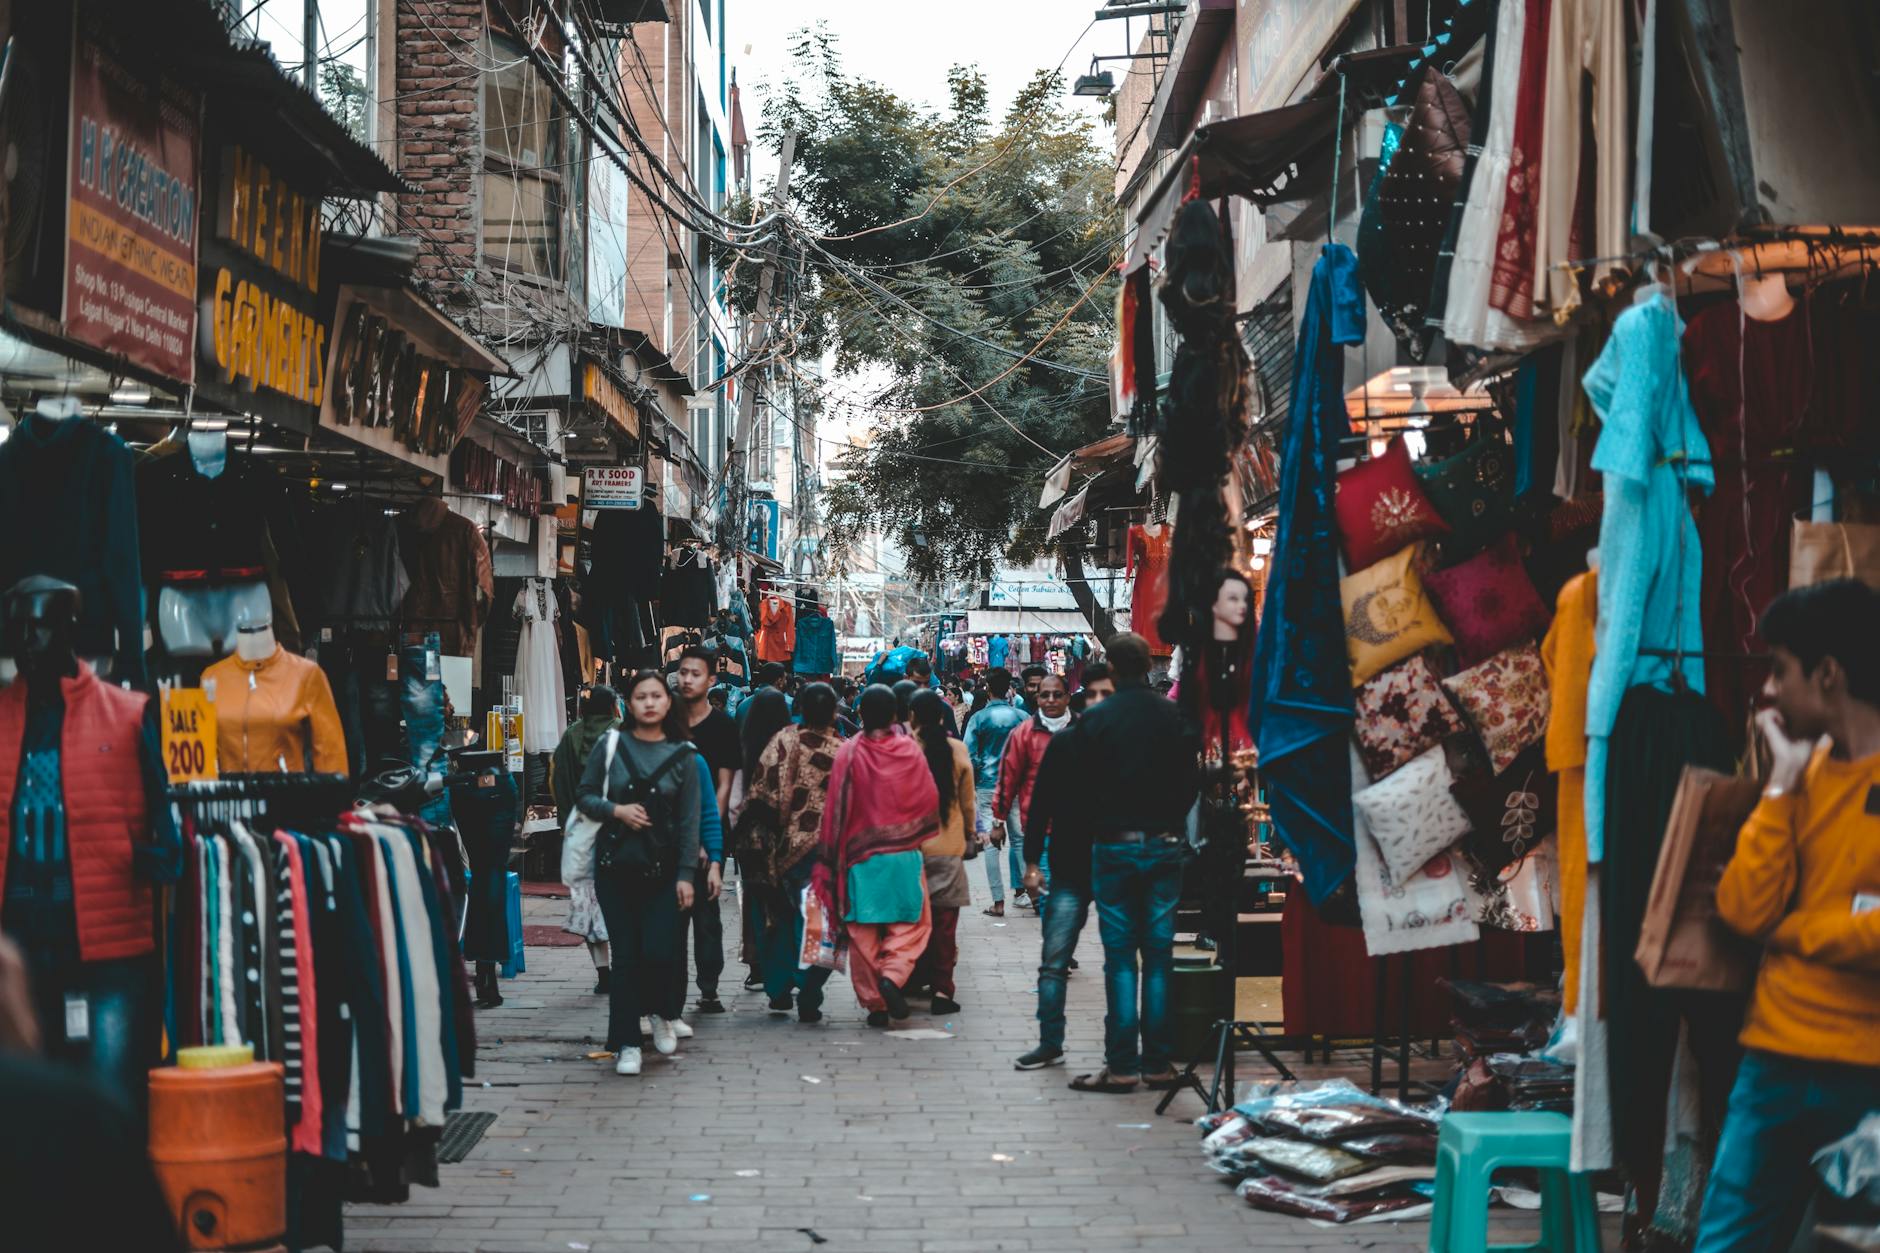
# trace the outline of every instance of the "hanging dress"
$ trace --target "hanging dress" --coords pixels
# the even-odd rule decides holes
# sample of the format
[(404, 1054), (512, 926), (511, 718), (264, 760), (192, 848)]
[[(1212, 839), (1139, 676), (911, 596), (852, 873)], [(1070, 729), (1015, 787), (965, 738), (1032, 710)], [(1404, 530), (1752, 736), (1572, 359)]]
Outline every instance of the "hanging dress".
[(546, 578), (528, 578), (514, 602), (513, 615), (520, 624), (515, 676), (523, 707), (523, 749), (529, 753), (553, 753), (567, 728), (565, 688), (556, 629), (559, 607)]

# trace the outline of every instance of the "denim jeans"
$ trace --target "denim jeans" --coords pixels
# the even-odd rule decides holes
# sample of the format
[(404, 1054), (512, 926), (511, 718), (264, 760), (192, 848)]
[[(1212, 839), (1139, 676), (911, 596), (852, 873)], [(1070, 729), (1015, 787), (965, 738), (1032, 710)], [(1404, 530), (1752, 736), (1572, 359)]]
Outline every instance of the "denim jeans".
[[(1022, 884), (1023, 870), (1019, 826), (1009, 814), (1001, 817), (1005, 828), (1005, 850), (1003, 860), (1009, 863), (1012, 884), (1014, 891)], [(985, 865), (988, 884), (993, 903), (1001, 903), (1005, 898), (1005, 883), (1002, 876), (1000, 851), (989, 846), (980, 856)], [(983, 833), (992, 831), (994, 826), (993, 805), (993, 789), (988, 787), (976, 790), (976, 832)]]
[[(428, 678), (429, 663), (434, 660), (441, 664), (440, 639), (432, 632), (422, 644), (402, 646), (399, 656), (399, 704), (405, 730), (405, 747), (411, 765), (421, 773), (447, 770), (447, 763), (442, 760), (442, 742), (445, 726), (445, 689), (441, 678)], [(449, 825), (451, 818), (448, 792), (440, 794), (420, 808), (420, 817), (434, 826)]]
[(1093, 893), (1105, 956), (1106, 1014), (1105, 1064), (1113, 1075), (1125, 1078), (1139, 1073), (1160, 1074), (1169, 1071), (1172, 1040), (1170, 1005), (1174, 929), (1188, 847), (1181, 835), (1153, 835), (1143, 842), (1098, 842), (1093, 849)]
[(803, 887), (809, 882), (812, 858), (804, 858), (800, 874), (793, 870), (787, 875), (783, 891), (791, 906), (786, 915), (773, 921), (768, 910), (759, 905), (755, 911), (762, 924), (759, 933), (760, 968), (767, 997), (774, 999), (792, 991), (798, 991), (798, 1009), (813, 1010), (820, 1008), (824, 998), (824, 987), (832, 972), (829, 968), (813, 965), (807, 969), (799, 969), (804, 923), (798, 903)]
[(1880, 1069), (1810, 1061), (1754, 1050), (1746, 1052), (1740, 1065), (1703, 1204), (1694, 1253), (1729, 1253), (1788, 1248), (1817, 1182), (1809, 1160), (1821, 1147), (1852, 1132), (1865, 1114), (1880, 1108)]
[[(113, 1099), (142, 1117), (147, 1071), (157, 1057), (160, 1001), (152, 959), (140, 957), (93, 962), (58, 970), (34, 970), (32, 979), (35, 1007), (41, 1023), (47, 1057), (78, 1068)], [(87, 1039), (66, 1039), (65, 995), (81, 996), (87, 1004)]]
[(1066, 1030), (1066, 1005), (1069, 968), (1078, 938), (1086, 924), (1091, 902), (1089, 889), (1066, 880), (1058, 883), (1046, 899), (1042, 912), (1042, 954), (1038, 977), (1038, 1003), (1037, 1016), (1040, 1027), (1040, 1044), (1046, 1048), (1062, 1049)]

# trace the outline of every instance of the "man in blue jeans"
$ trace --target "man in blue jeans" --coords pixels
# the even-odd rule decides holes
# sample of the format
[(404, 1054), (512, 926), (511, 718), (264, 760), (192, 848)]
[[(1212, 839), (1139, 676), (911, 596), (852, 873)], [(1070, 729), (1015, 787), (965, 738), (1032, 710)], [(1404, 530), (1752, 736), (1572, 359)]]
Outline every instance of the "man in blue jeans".
[[(1075, 1077), (1070, 1086), (1078, 1091), (1120, 1093), (1174, 1084), (1170, 1003), (1175, 915), (1189, 849), (1185, 837), (1186, 818), (1199, 791), (1198, 743), (1175, 705), (1147, 686), (1150, 650), (1142, 636), (1124, 632), (1106, 644), (1117, 693), (1085, 713), (1069, 746), (1072, 756), (1059, 767), (1072, 767), (1091, 835), (1091, 887), (1105, 955), (1105, 1066), (1098, 1072)], [(1054, 880), (1064, 873), (1054, 857)]]

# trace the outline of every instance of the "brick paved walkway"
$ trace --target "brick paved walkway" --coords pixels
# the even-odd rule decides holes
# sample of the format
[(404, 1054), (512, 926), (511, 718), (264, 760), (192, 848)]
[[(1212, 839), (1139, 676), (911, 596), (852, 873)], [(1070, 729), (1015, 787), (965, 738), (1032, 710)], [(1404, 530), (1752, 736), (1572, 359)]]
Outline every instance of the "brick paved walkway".
[[(1070, 989), (1070, 1068), (1017, 1073), (1010, 1060), (1035, 1041), (1034, 986), (1040, 923), (1026, 911), (999, 926), (972, 907), (961, 920), (960, 1015), (906, 1024), (951, 1030), (950, 1040), (900, 1040), (866, 1028), (845, 978), (832, 982), (825, 1023), (810, 1028), (767, 1015), (761, 992), (742, 992), (735, 902), (725, 900), (727, 1015), (705, 1017), (674, 1059), (649, 1058), (642, 1078), (621, 1078), (584, 1054), (601, 1046), (605, 1016), (584, 948), (529, 948), (529, 972), (505, 984), (506, 1006), (479, 1014), (479, 1079), (464, 1105), (499, 1117), (463, 1164), (442, 1166), (440, 1189), (414, 1188), (408, 1205), (350, 1207), (347, 1249), (451, 1253), (565, 1253), (569, 1250), (712, 1250), (733, 1246), (790, 1253), (983, 1253), (994, 1250), (1046, 1251), (1423, 1248), (1428, 1228), (1415, 1222), (1329, 1229), (1248, 1208), (1202, 1163), (1191, 1121), (1201, 1107), (1185, 1094), (1164, 1119), (1153, 1116), (1154, 1094), (1091, 1097), (1066, 1090), (1068, 1075), (1099, 1064), (1103, 999), (1094, 917)], [(529, 923), (559, 922), (566, 902), (532, 897), (524, 904)]]

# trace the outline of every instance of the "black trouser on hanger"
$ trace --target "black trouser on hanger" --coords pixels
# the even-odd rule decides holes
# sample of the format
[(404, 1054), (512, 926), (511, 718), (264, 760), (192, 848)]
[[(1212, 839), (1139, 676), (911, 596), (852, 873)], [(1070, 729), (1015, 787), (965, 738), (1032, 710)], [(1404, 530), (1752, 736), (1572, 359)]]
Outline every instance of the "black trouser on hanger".
[(1663, 1166), (1667, 1099), (1681, 1022), (1689, 1020), (1689, 1041), (1699, 1066), (1705, 1123), (1714, 1128), (1720, 1121), (1740, 1054), (1735, 1041), (1743, 1016), (1743, 999), (1733, 995), (1667, 991), (1647, 985), (1634, 957), (1670, 811), (1684, 767), (1691, 764), (1729, 773), (1733, 763), (1727, 733), (1717, 713), (1701, 696), (1640, 686), (1627, 691), (1610, 738), (1602, 871), (1603, 994), (1606, 1008), (1614, 1147), (1619, 1163), (1640, 1193), (1642, 1218), (1648, 1222), (1656, 1203)]

